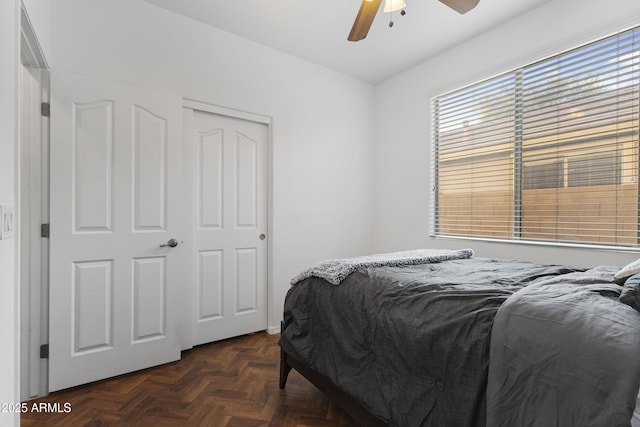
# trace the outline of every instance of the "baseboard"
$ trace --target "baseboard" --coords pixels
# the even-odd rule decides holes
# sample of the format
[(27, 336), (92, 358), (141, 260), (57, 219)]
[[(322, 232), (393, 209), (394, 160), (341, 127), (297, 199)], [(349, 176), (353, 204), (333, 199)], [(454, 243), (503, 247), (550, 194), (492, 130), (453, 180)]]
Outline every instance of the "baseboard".
[(280, 332), (280, 326), (269, 326), (267, 330), (267, 333), (270, 334), (279, 334)]

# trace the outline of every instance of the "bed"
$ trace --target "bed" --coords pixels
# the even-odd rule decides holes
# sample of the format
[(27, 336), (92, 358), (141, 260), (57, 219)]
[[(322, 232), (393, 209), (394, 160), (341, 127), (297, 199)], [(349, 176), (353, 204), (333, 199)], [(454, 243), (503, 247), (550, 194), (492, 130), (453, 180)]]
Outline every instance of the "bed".
[(365, 426), (498, 427), (612, 427), (636, 425), (638, 412), (634, 416), (640, 380), (640, 263), (618, 268), (604, 265), (589, 270), (560, 265), (541, 265), (520, 261), (475, 257), (470, 250), (448, 251), (421, 250), (324, 262), (297, 275), (286, 297), (282, 327), (280, 388), (285, 388), (289, 370), (296, 369)]

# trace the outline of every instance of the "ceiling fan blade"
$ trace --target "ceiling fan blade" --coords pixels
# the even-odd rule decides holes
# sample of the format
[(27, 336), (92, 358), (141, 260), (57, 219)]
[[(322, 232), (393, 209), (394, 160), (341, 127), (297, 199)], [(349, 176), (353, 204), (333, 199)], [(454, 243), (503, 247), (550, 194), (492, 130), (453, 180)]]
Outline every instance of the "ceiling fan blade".
[(453, 9), (461, 14), (463, 14), (469, 11), (475, 7), (479, 2), (479, 0), (439, 0), (444, 4)]
[(363, 0), (355, 20), (348, 38), (349, 41), (358, 41), (364, 39), (367, 35), (376, 15), (382, 1), (383, 0)]

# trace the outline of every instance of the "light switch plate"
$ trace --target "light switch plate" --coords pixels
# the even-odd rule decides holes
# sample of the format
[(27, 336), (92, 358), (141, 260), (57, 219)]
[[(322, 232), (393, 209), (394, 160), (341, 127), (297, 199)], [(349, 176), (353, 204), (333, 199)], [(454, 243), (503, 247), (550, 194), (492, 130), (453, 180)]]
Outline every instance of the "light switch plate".
[(0, 240), (2, 240), (14, 237), (15, 231), (15, 221), (14, 206), (2, 205), (0, 207)]

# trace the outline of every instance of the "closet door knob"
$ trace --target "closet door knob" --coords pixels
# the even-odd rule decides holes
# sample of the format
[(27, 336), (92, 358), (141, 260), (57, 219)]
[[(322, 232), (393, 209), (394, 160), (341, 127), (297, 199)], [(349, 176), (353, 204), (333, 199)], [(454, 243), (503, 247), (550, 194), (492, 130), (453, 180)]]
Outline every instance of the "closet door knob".
[(161, 247), (170, 247), (172, 248), (177, 246), (178, 245), (178, 241), (177, 240), (172, 238), (165, 244), (158, 245)]

